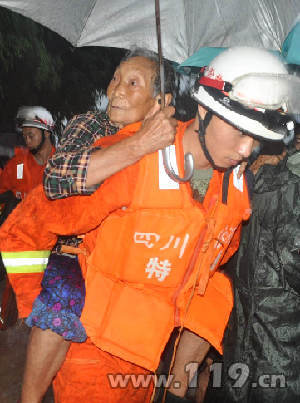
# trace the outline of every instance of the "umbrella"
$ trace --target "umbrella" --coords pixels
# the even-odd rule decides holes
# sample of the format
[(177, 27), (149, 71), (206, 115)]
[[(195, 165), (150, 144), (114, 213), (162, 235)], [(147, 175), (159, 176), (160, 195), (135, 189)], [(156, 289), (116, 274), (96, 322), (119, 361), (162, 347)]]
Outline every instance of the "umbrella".
[[(170, 60), (180, 63), (193, 54), (202, 47), (225, 47), (237, 45), (245, 45), (262, 47), (276, 50), (280, 50), (282, 42), (290, 30), (295, 18), (300, 13), (300, 0), (292, 0), (232, 0), (160, 0), (162, 44), (164, 56)], [(154, 1), (146, 0), (72, 0), (0, 0), (0, 5), (10, 9), (34, 20), (56, 32), (76, 46), (103, 46), (129, 48), (134, 44), (157, 51)]]
[[(200, 48), (204, 46), (224, 47), (236, 45), (258, 46), (272, 49), (279, 50), (283, 39), (289, 31), (296, 15), (300, 14), (300, 0), (289, 0), (288, 8), (285, 1), (279, 0), (215, 0), (161, 0), (160, 9), (161, 16), (155, 20), (155, 5), (153, 1), (145, 0), (111, 0), (109, 3), (105, 0), (0, 0), (0, 5), (26, 16), (58, 33), (69, 41), (75, 46), (104, 46), (130, 48), (133, 44), (157, 51), (157, 45), (156, 35), (157, 29), (156, 20), (160, 22), (164, 56), (170, 60), (180, 63)], [(164, 161), (169, 175), (176, 180), (182, 180), (174, 172), (171, 167), (165, 149), (164, 154)], [(188, 155), (186, 161), (188, 170), (191, 174), (191, 160)], [(190, 175), (186, 175), (183, 179), (187, 180)], [(157, 37), (160, 41), (160, 31)]]

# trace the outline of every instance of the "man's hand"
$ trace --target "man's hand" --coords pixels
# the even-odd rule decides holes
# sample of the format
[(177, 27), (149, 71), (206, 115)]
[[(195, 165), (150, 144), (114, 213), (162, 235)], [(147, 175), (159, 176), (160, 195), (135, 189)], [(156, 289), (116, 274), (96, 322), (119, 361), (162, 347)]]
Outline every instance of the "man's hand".
[(153, 114), (149, 113), (145, 118), (142, 125), (141, 129), (132, 137), (132, 145), (136, 154), (140, 154), (141, 157), (147, 154), (149, 154), (165, 147), (173, 143), (175, 137), (177, 124), (177, 120), (173, 118), (175, 111), (174, 107), (170, 106), (164, 108), (164, 109)]
[(168, 106), (161, 111), (157, 111), (151, 115), (149, 113), (144, 120), (142, 126), (139, 131), (130, 137), (124, 139), (113, 145), (94, 152), (91, 157), (87, 173), (86, 186), (89, 187), (99, 184), (106, 179), (117, 172), (135, 163), (145, 155), (152, 153), (173, 143), (176, 131), (177, 121), (172, 117), (176, 109)]
[(257, 173), (260, 167), (266, 164), (272, 165), (276, 165), (283, 159), (286, 154), (286, 151), (283, 151), (283, 153), (278, 155), (260, 155), (257, 159), (251, 166), (250, 168), (254, 175)]
[(239, 180), (245, 171), (248, 164), (248, 161), (244, 161), (242, 162), (241, 162), (238, 173), (237, 177), (238, 177)]

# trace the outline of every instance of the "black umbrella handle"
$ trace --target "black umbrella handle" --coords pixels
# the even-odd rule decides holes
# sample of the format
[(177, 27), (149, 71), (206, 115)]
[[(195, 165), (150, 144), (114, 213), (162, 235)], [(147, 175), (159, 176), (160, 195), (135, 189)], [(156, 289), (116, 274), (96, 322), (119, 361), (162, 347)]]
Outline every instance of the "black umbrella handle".
[(155, 0), (155, 9), (156, 27), (157, 37), (158, 53), (159, 59), (160, 79), (160, 86), (161, 104), (161, 108), (162, 110), (165, 106), (165, 99), (164, 82), (165, 82), (164, 78), (164, 74), (163, 59), (162, 55), (161, 34), (160, 13), (160, 2), (159, 0)]
[[(193, 156), (190, 152), (184, 156), (185, 164), (185, 170), (184, 177), (179, 177), (174, 171), (171, 165), (170, 160), (168, 154), (167, 148), (162, 150), (164, 167), (169, 177), (173, 180), (177, 182), (186, 182), (190, 180), (193, 174), (194, 166)], [(156, 26), (158, 49), (159, 62), (160, 74), (160, 84), (161, 106), (162, 110), (165, 106), (164, 73), (163, 59), (162, 56), (161, 35), (160, 12), (160, 4), (159, 0), (155, 0), (155, 8)]]

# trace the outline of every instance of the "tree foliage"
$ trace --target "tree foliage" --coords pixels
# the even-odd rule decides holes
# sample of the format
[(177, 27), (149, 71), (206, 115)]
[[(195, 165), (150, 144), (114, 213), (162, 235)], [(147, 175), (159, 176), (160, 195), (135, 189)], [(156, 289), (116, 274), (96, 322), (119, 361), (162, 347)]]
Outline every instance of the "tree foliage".
[(124, 55), (124, 50), (100, 47), (75, 48), (60, 36), (50, 30), (31, 20), (1, 7), (0, 9), (0, 131), (14, 131), (14, 120), (18, 107), (22, 105), (41, 105), (47, 108), (56, 116), (69, 118), (76, 113), (82, 113), (95, 107), (95, 95), (105, 91), (112, 74), (120, 59)]
[[(56, 118), (58, 127), (62, 127), (60, 122), (78, 113), (82, 113), (92, 109), (96, 109), (97, 100), (101, 94), (105, 93), (109, 81), (125, 50), (121, 49), (101, 47), (90, 47), (74, 48), (71, 44), (54, 32), (28, 18), (0, 6), (0, 132), (13, 132), (15, 128), (15, 118), (19, 105), (40, 105), (46, 107)], [(182, 94), (177, 93), (176, 100), (177, 107), (176, 118), (187, 120), (194, 115), (196, 108), (187, 91)]]

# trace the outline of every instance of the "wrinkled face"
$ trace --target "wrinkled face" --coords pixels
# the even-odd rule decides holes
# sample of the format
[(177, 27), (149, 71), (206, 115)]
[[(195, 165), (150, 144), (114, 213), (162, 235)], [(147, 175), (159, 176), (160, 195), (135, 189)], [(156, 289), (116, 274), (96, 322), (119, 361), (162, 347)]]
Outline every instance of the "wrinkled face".
[(237, 165), (245, 159), (249, 157), (253, 148), (257, 143), (253, 138), (245, 134), (216, 116), (214, 114), (206, 130), (205, 140), (207, 148), (216, 166), (226, 169)]
[(29, 150), (33, 150), (37, 148), (40, 144), (42, 140), (42, 130), (34, 127), (23, 127), (22, 130), (23, 137), (27, 146)]
[(134, 57), (126, 61), (122, 62), (116, 70), (107, 90), (107, 94), (109, 102), (107, 112), (111, 122), (121, 128), (129, 124), (143, 120), (146, 115), (155, 103), (155, 99), (153, 96), (153, 83), (155, 75), (155, 63), (148, 59), (143, 57)]

